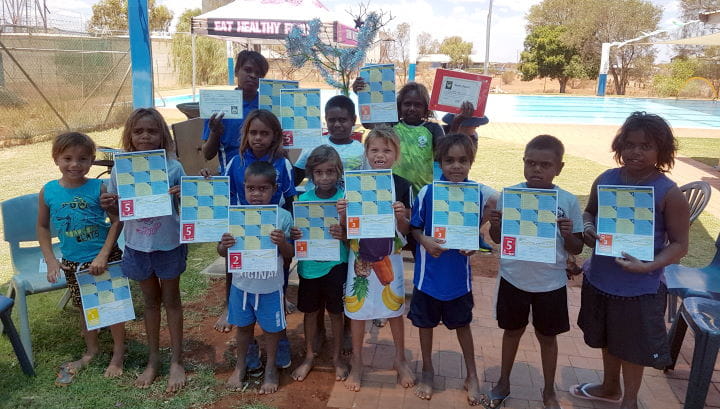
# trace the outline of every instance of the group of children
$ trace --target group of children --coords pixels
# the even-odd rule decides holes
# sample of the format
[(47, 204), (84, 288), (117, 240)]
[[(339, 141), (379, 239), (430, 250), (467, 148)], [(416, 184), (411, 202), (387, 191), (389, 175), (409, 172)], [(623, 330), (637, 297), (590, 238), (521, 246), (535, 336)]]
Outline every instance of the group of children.
[[(291, 366), (285, 319), (287, 277), (294, 250), (293, 241), (302, 238), (290, 215), (298, 181), (305, 175), (310, 181), (298, 199), (335, 201), (341, 223), (329, 227), (331, 235), (342, 242), (340, 261), (298, 261), (299, 284), (297, 306), (304, 315), (306, 355), (290, 376), (300, 382), (310, 373), (324, 333), (324, 312), (328, 311), (333, 339), (332, 349), (336, 378), (352, 391), (360, 391), (363, 365), (362, 348), (366, 320), (388, 319), (396, 351), (393, 364), (402, 387), (415, 386), (418, 398), (431, 399), (434, 371), (432, 359), (433, 329), (441, 323), (457, 334), (467, 370), (466, 384), (468, 404), (496, 408), (510, 395), (510, 375), (517, 349), (530, 315), (540, 347), (545, 385), (542, 396), (546, 408), (559, 408), (554, 383), (558, 350), (556, 336), (570, 330), (566, 289), (566, 258), (596, 244), (597, 184), (648, 185), (655, 187), (655, 260), (645, 263), (627, 254), (620, 258), (593, 255), (585, 269), (579, 323), (589, 346), (603, 349), (604, 383), (575, 385), (569, 393), (578, 398), (619, 402), (623, 408), (636, 407), (643, 366), (664, 367), (669, 355), (663, 320), (665, 289), (660, 279), (663, 267), (680, 259), (688, 249), (688, 207), (677, 186), (663, 174), (672, 167), (677, 145), (668, 124), (658, 116), (642, 113), (631, 114), (611, 144), (619, 167), (605, 172), (594, 182), (584, 214), (576, 197), (552, 183), (563, 167), (564, 145), (552, 135), (538, 135), (527, 144), (523, 157), (525, 182), (516, 186), (558, 190), (556, 263), (543, 263), (501, 259), (496, 298), (497, 325), (504, 330), (500, 379), (491, 391), (480, 391), (471, 328), (473, 303), (470, 258), (474, 251), (448, 249), (431, 233), (433, 161), (438, 162), (442, 181), (469, 182), (469, 172), (481, 147), (469, 132), (444, 134), (442, 127), (430, 121), (429, 94), (423, 85), (409, 82), (398, 92), (399, 123), (374, 126), (361, 143), (350, 138), (356, 119), (354, 102), (342, 95), (331, 98), (324, 109), (329, 132), (323, 145), (302, 152), (294, 168), (284, 152), (281, 124), (271, 112), (257, 109), (257, 80), (267, 72), (267, 63), (259, 53), (244, 51), (238, 56), (236, 74), (246, 100), (244, 120), (209, 119), (204, 134), (203, 152), (208, 159), (220, 154), (221, 171), (231, 178), (231, 204), (276, 204), (280, 206), (278, 227), (269, 237), (278, 247), (277, 273), (265, 279), (239, 274), (227, 274), (226, 307), (215, 328), (226, 332), (236, 326), (238, 362), (227, 383), (230, 388), (241, 388), (246, 374), (261, 367), (259, 346), (253, 339), (255, 322), (263, 329), (266, 358), (261, 393), (274, 393), (279, 385), (279, 368)], [(76, 303), (80, 301), (74, 273), (87, 268), (93, 275), (102, 272), (110, 261), (122, 258), (123, 273), (139, 283), (143, 294), (149, 353), (147, 367), (135, 384), (147, 388), (159, 374), (160, 307), (165, 305), (172, 349), (168, 391), (182, 389), (186, 380), (182, 359), (182, 308), (178, 283), (185, 266), (187, 247), (179, 242), (177, 205), (172, 215), (124, 222), (125, 246), (122, 256), (115, 243), (122, 228), (117, 216), (117, 193), (113, 175), (107, 187), (86, 177), (95, 154), (95, 144), (85, 135), (74, 133), (57, 136), (52, 155), (63, 176), (41, 190), (38, 233), (52, 282), (63, 269)], [(342, 172), (357, 169), (393, 169), (395, 238), (348, 240)], [(127, 152), (171, 148), (171, 141), (166, 121), (154, 109), (138, 109), (130, 116), (123, 131), (122, 146)], [(407, 316), (420, 333), (422, 369), (418, 380), (406, 359), (404, 340), (405, 293), (401, 249), (411, 250), (415, 259), (412, 297)], [(483, 184), (478, 204), (494, 242), (500, 241), (502, 197)], [(61, 366), (56, 383), (65, 384), (97, 354), (97, 333), (85, 331), (87, 350), (81, 359)], [(122, 374), (123, 324), (111, 327), (115, 348), (106, 376)], [(184, 173), (178, 160), (168, 159), (170, 194), (179, 195), (179, 179)], [(50, 245), (50, 223), (58, 230), (64, 259), (58, 264)], [(352, 357), (349, 367), (341, 355), (342, 336), (349, 325), (352, 342)], [(216, 248), (223, 257), (236, 240), (227, 232)], [(465, 115), (459, 115), (450, 127), (457, 132)], [(68, 205), (78, 199), (88, 203), (85, 207)], [(624, 389), (620, 385), (619, 370), (623, 370)]]

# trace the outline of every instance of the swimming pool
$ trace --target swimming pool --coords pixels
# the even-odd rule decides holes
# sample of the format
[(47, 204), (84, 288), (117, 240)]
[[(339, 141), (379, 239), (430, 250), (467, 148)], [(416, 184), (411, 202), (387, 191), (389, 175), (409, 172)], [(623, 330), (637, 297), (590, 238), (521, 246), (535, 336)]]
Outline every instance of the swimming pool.
[[(644, 111), (662, 116), (675, 128), (691, 128), (720, 129), (720, 103), (712, 101), (636, 98), (553, 96), (535, 96), (496, 94), (491, 94), (488, 99), (486, 114), (492, 122), (538, 123), (593, 125), (621, 125), (627, 116), (634, 111)], [(164, 103), (159, 97), (155, 102), (157, 106), (173, 106), (180, 103), (193, 101), (190, 94), (164, 98)], [(321, 108), (331, 96), (337, 95), (337, 91), (322, 89), (321, 94)], [(357, 103), (356, 95), (350, 97)], [(438, 118), (442, 118), (442, 113), (436, 113)]]

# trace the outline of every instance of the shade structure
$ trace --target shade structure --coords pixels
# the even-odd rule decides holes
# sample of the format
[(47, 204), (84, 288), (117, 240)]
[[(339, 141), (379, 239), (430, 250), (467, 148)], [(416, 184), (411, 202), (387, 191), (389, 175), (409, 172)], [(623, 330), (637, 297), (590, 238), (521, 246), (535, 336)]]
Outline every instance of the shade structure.
[(670, 40), (654, 42), (653, 44), (666, 44), (689, 45), (714, 46), (720, 46), (720, 33), (711, 34), (702, 36), (686, 38), (674, 40)]

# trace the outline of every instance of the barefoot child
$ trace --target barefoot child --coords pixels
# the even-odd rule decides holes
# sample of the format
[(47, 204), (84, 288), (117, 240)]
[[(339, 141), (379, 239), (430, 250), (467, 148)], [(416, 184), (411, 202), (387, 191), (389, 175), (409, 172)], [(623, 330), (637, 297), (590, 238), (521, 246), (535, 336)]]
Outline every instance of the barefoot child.
[[(253, 163), (260, 161), (270, 163), (276, 171), (276, 188), (270, 198), (270, 204), (277, 204), (288, 211), (292, 210), (292, 202), (296, 193), (291, 162), (284, 155), (282, 129), (279, 120), (272, 112), (265, 110), (255, 110), (248, 115), (242, 128), (242, 138), (240, 142), (240, 154), (231, 160), (227, 167), (226, 175), (230, 177), (230, 199), (232, 205), (247, 204), (244, 185), (246, 169)], [(290, 346), (286, 337), (281, 337), (279, 346), (277, 363), (280, 368), (288, 368), (291, 364)], [(249, 371), (257, 371), (261, 369), (259, 350), (255, 342), (250, 342), (247, 362)], [(215, 329), (221, 332), (229, 332), (231, 327), (227, 322), (228, 311), (226, 307), (215, 325)], [(230, 293), (232, 274), (226, 273), (226, 296)], [(284, 262), (289, 268), (289, 259)], [(286, 276), (284, 288), (288, 285)], [(289, 273), (289, 269), (284, 268), (285, 272)]]
[[(293, 217), (284, 209), (278, 207), (279, 227), (270, 233), (270, 239), (278, 248), (277, 268), (274, 275), (270, 275), (266, 278), (257, 278), (253, 275), (242, 273), (233, 273), (228, 305), (228, 322), (237, 327), (237, 362), (234, 370), (227, 382), (227, 386), (232, 389), (241, 389), (246, 372), (246, 358), (248, 346), (253, 339), (255, 323), (259, 324), (265, 334), (267, 359), (263, 382), (258, 393), (267, 394), (276, 392), (279, 385), (279, 374), (276, 365), (278, 342), (281, 338), (286, 338), (283, 290), (283, 258), (293, 258), (294, 248), (289, 240)], [(244, 176), (244, 195), (247, 205), (264, 205), (271, 204), (271, 199), (277, 189), (277, 173), (273, 165), (267, 162), (257, 161), (248, 166)], [(217, 248), (220, 255), (226, 257), (229, 248), (235, 245), (235, 238), (229, 233), (225, 233)]]
[[(434, 373), (432, 358), (433, 329), (442, 321), (448, 329), (455, 330), (462, 350), (467, 370), (467, 376), (464, 385), (468, 393), (467, 398), (470, 405), (479, 405), (481, 397), (474, 356), (474, 348), (472, 335), (469, 324), (472, 320), (473, 299), (471, 287), (471, 271), (469, 257), (474, 251), (447, 249), (442, 247), (444, 241), (432, 237), (432, 213), (433, 209), (432, 184), (422, 188), (415, 201), (412, 211), (411, 230), (417, 242), (414, 282), (415, 287), (408, 317), (419, 330), (421, 350), (423, 363), (421, 379), (416, 389), (416, 395), (422, 399), (431, 399)], [(452, 134), (444, 137), (439, 141), (435, 153), (435, 160), (439, 162), (443, 175), (440, 179), (455, 182), (468, 181), (467, 177), (475, 157), (475, 146), (468, 136), (460, 134)], [(478, 207), (483, 209), (482, 194)]]
[[(37, 223), (37, 236), (48, 270), (47, 281), (55, 283), (63, 270), (69, 288), (73, 305), (82, 310), (81, 298), (76, 273), (82, 270), (87, 270), (96, 276), (105, 272), (108, 262), (121, 260), (122, 254), (116, 242), (122, 228), (117, 215), (109, 214), (110, 224), (106, 220), (106, 213), (100, 205), (100, 196), (107, 190), (101, 180), (86, 178), (95, 158), (96, 145), (87, 135), (76, 132), (69, 132), (57, 136), (53, 142), (52, 156), (62, 175), (60, 179), (49, 182), (39, 192), (39, 209)], [(58, 386), (70, 385), (79, 370), (87, 366), (99, 351), (98, 330), (88, 331), (82, 317), (82, 332), (86, 345), (86, 350), (81, 359), (61, 365), (56, 382)], [(112, 358), (104, 374), (107, 378), (119, 376), (123, 373), (124, 338), (124, 322), (110, 326), (114, 345)], [(52, 250), (50, 225), (58, 232), (63, 259), (59, 264)]]
[[(678, 186), (664, 174), (673, 167), (678, 144), (667, 122), (657, 115), (635, 112), (628, 117), (618, 132), (611, 145), (618, 168), (605, 171), (593, 183), (583, 217), (585, 244), (594, 248), (597, 239), (596, 220), (598, 213), (597, 185), (653, 186), (655, 206), (654, 223), (654, 260), (645, 262), (625, 253), (617, 258), (593, 254), (585, 271), (578, 322), (588, 346), (602, 349), (603, 377), (602, 383), (584, 383), (570, 387), (570, 394), (581, 399), (620, 403), (620, 409), (638, 408), (637, 398), (645, 366), (663, 369), (671, 362), (664, 318), (667, 295), (666, 285), (661, 280), (665, 266), (678, 262), (688, 251), (689, 219), (688, 203)], [(620, 379), (621, 369), (623, 384), (621, 388)]]
[[(351, 319), (351, 326), (353, 353), (351, 371), (344, 385), (351, 391), (360, 391), (363, 368), (362, 351), (366, 320), (389, 319), (395, 350), (394, 368), (397, 372), (399, 383), (406, 388), (414, 385), (415, 377), (405, 357), (404, 330), (404, 321), (403, 317), (405, 296), (404, 289), (403, 261), (400, 252), (405, 243), (405, 237), (409, 229), (409, 214), (411, 187), (408, 181), (397, 175), (393, 174), (396, 196), (393, 205), (397, 228), (395, 238), (384, 238), (351, 240), (345, 292), (345, 315)], [(365, 149), (367, 161), (372, 169), (390, 169), (399, 157), (399, 140), (391, 128), (384, 126), (379, 126), (371, 130), (365, 140)], [(338, 200), (338, 208), (340, 219), (344, 221), (347, 199)]]
[[(341, 359), (340, 355), (343, 336), (343, 287), (347, 273), (347, 247), (344, 242), (345, 236), (343, 229), (339, 224), (333, 224), (329, 229), (334, 238), (341, 240), (339, 261), (298, 261), (299, 284), (297, 308), (305, 314), (303, 323), (306, 345), (306, 355), (304, 361), (292, 372), (292, 378), (298, 381), (303, 381), (312, 368), (315, 355), (320, 352), (316, 348), (316, 339), (319, 335), (318, 317), (323, 317), (325, 308), (330, 316), (333, 339), (332, 355), (335, 368), (335, 376), (337, 381), (345, 380), (348, 373), (348, 367)], [(344, 190), (338, 186), (343, 173), (343, 165), (340, 157), (335, 149), (327, 145), (321, 145), (313, 150), (306, 160), (305, 167), (314, 188), (300, 195), (299, 200), (312, 201), (326, 200), (334, 205), (336, 201), (344, 197)], [(290, 233), (293, 240), (302, 239), (302, 232), (294, 226)]]
[[(541, 135), (534, 138), (527, 144), (523, 158), (525, 182), (514, 186), (520, 188), (555, 189), (558, 195), (556, 255), (554, 263), (545, 263), (504, 259), (500, 260), (500, 280), (497, 298), (497, 318), (499, 327), (504, 329), (500, 378), (483, 404), (488, 408), (498, 408), (510, 394), (510, 375), (521, 338), (528, 323), (529, 314), (532, 310), (532, 321), (540, 347), (543, 374), (545, 382), (542, 395), (545, 408), (556, 409), (560, 408), (554, 388), (558, 349), (556, 336), (569, 330), (566, 284), (567, 280), (566, 261), (569, 254), (579, 254), (582, 250), (582, 218), (578, 201), (575, 196), (553, 184), (554, 177), (559, 175), (563, 167), (564, 148), (561, 141), (551, 135)], [(492, 209), (490, 219), (491, 224), (490, 235), (496, 243), (500, 243), (502, 211)], [(498, 209), (502, 209), (502, 195), (498, 202)]]
[[(123, 273), (129, 278), (139, 282), (144, 302), (144, 320), (149, 352), (147, 367), (135, 382), (135, 387), (148, 388), (160, 373), (159, 337), (161, 321), (161, 307), (165, 307), (172, 351), (167, 392), (176, 392), (185, 386), (186, 378), (182, 357), (183, 339), (183, 314), (179, 286), (180, 276), (186, 267), (187, 246), (179, 243), (179, 217), (175, 199), (171, 215), (132, 220), (124, 222), (125, 245), (122, 267)], [(167, 124), (159, 112), (152, 108), (141, 108), (135, 110), (126, 121), (122, 136), (122, 148), (128, 152), (161, 149), (172, 152), (172, 140)], [(182, 165), (177, 160), (167, 157), (169, 193), (174, 196), (179, 195), (181, 177), (185, 175)], [(107, 193), (102, 196), (103, 206), (111, 208), (116, 214), (118, 200), (116, 180), (117, 168), (113, 169)]]

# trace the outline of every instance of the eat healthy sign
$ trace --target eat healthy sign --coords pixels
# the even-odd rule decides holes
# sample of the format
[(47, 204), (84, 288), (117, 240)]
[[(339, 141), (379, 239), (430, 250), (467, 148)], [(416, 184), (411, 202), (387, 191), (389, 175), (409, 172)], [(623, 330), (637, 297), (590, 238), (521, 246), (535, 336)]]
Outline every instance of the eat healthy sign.
[(217, 35), (273, 39), (285, 39), (294, 26), (300, 26), (304, 33), (307, 33), (308, 27), (307, 21), (271, 20), (241, 19), (207, 19), (207, 30), (209, 35)]

